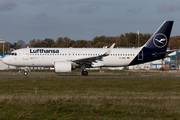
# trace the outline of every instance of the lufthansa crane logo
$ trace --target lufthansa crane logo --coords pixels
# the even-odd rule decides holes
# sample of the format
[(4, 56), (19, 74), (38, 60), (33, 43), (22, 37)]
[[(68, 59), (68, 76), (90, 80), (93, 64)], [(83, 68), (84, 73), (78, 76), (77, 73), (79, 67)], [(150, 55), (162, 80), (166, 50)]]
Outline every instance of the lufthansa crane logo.
[(167, 38), (164, 34), (160, 33), (156, 35), (155, 34), (153, 41), (154, 45), (159, 48), (164, 48), (162, 47), (166, 46), (167, 42)]

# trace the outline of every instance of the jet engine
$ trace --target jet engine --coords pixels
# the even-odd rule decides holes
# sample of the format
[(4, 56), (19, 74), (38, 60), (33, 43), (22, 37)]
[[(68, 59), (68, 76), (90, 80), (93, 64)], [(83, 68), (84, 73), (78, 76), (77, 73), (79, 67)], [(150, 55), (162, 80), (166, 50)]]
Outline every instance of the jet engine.
[(61, 61), (56, 61), (54, 64), (54, 69), (56, 73), (66, 73), (71, 72), (72, 68), (71, 62)]

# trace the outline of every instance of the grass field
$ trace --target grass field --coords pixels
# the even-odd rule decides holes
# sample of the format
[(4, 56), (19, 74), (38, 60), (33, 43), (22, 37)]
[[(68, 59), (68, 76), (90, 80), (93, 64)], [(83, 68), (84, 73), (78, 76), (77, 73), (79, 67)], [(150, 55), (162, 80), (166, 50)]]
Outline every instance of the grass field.
[[(62, 79), (54, 78), (28, 78), (0, 78), (0, 120), (12, 120), (16, 119), (33, 120), (54, 120), (59, 119), (66, 120), (92, 120), (96, 119), (105, 120), (115, 120), (119, 119), (130, 120), (136, 120), (134, 119), (143, 120), (162, 119), (173, 120), (180, 119), (180, 80), (176, 78), (167, 79), (163, 78), (98, 78), (60, 78)], [(34, 88), (38, 88), (36, 94)]]

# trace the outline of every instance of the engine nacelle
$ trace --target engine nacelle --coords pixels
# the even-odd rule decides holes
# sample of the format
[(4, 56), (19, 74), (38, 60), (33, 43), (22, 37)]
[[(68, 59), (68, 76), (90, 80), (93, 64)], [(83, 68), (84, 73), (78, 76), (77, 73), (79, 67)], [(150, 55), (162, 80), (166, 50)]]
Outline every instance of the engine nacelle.
[(66, 73), (71, 72), (71, 68), (72, 68), (71, 62), (61, 61), (56, 61), (54, 64), (54, 69), (56, 73)]

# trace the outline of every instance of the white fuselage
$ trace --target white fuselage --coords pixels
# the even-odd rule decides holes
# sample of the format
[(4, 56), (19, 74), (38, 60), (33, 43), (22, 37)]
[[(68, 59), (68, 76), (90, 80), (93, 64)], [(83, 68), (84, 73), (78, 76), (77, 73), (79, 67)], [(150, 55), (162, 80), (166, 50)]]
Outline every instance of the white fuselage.
[[(103, 54), (109, 49), (107, 48), (23, 48), (25, 49), (21, 49), (13, 51), (14, 55), (10, 55), (5, 57), (3, 60), (3, 62), (7, 64), (16, 66), (41, 67), (53, 67), (55, 61), (71, 61), (85, 58), (89, 58), (94, 56), (98, 56)], [(102, 58), (102, 60), (96, 60), (96, 62), (93, 62), (93, 67), (116, 67), (125, 66), (129, 65), (132, 60), (136, 57), (139, 52), (140, 52), (141, 48), (114, 48), (108, 56)]]

